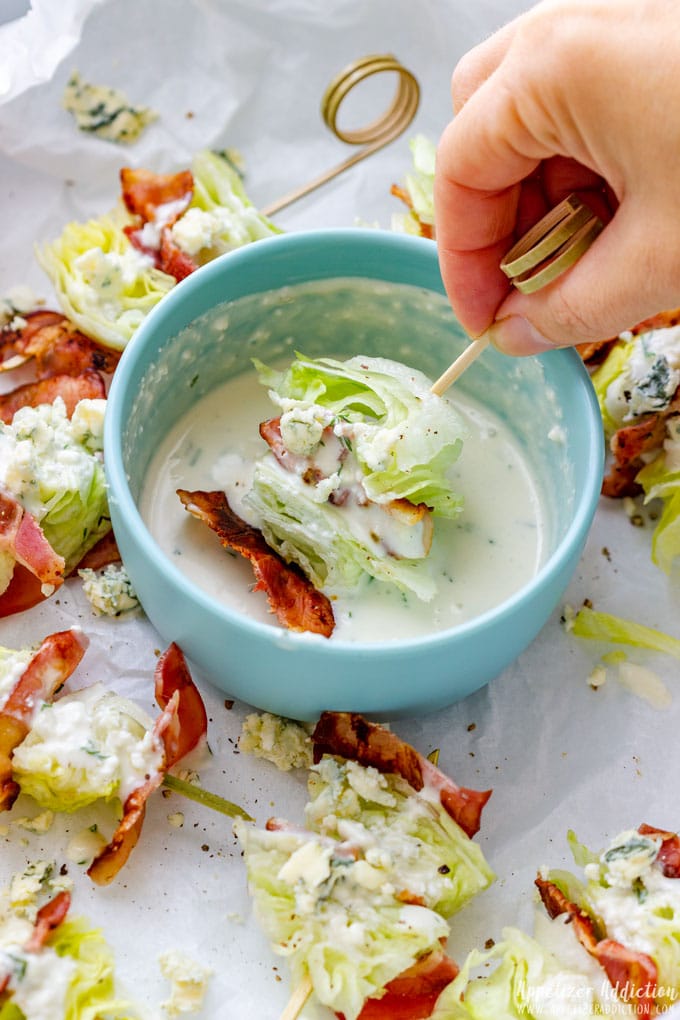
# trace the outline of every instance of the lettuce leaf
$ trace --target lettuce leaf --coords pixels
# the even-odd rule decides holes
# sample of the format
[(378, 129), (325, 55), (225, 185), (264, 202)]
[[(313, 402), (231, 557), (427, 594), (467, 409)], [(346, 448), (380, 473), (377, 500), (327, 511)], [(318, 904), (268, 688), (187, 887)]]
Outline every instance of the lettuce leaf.
[(435, 583), (418, 560), (408, 560), (386, 557), (376, 542), (371, 548), (354, 535), (342, 510), (328, 503), (318, 503), (311, 499), (306, 486), (298, 475), (282, 469), (270, 454), (256, 463), (252, 488), (245, 500), (255, 512), (268, 545), (287, 561), (297, 563), (316, 588), (329, 592), (340, 592), (354, 589), (370, 577), (393, 584), (405, 591), (412, 591), (420, 598), (427, 601), (434, 596)]
[(233, 828), (243, 848), (255, 912), (276, 953), (289, 959), (295, 985), (308, 974), (318, 1001), (351, 1020), (357, 1019), (366, 998), (378, 995), (386, 984), (428, 952), (440, 948), (439, 940), (448, 936), (447, 922), (426, 907), (401, 903), (375, 867), (363, 858), (356, 859), (341, 843), (299, 830), (260, 830), (237, 819)]
[[(664, 444), (665, 449), (653, 460), (642, 468), (635, 479), (642, 486), (645, 493), (645, 504), (656, 498), (663, 500), (663, 510), (654, 530), (652, 541), (652, 559), (665, 573), (670, 573), (675, 560), (680, 554), (680, 471), (677, 467), (678, 438), (674, 427), (672, 433)], [(670, 465), (668, 460), (671, 450), (674, 455)]]
[(154, 267), (152, 260), (135, 249), (130, 243), (122, 228), (122, 215), (106, 216), (83, 223), (72, 222), (67, 225), (59, 238), (37, 249), (37, 258), (54, 286), (62, 310), (84, 333), (109, 347), (122, 351), (148, 313), (176, 283), (175, 279)]
[(582, 638), (617, 643), (664, 653), (680, 659), (680, 640), (665, 633), (638, 623), (609, 614), (595, 611), (583, 606), (569, 623), (569, 630), (576, 636)]
[(283, 412), (305, 411), (318, 406), (337, 422), (344, 422), (348, 427), (343, 430), (362, 472), (362, 484), (368, 497), (379, 504), (402, 498), (414, 504), (425, 503), (437, 515), (453, 518), (461, 511), (462, 499), (453, 489), (450, 469), (461, 452), (465, 428), (448, 400), (431, 394), (431, 382), (423, 373), (389, 359), (356, 357), (343, 362), (328, 358), (312, 360), (299, 356), (286, 372), (275, 372), (256, 362), (262, 383), (270, 387), (270, 396)]
[(66, 995), (64, 1020), (99, 1020), (104, 1016), (111, 1020), (133, 1020), (139, 1016), (130, 1003), (117, 998), (115, 991), (113, 955), (101, 932), (88, 927), (84, 920), (74, 919), (65, 922), (57, 928), (47, 944), (61, 957), (67, 957), (75, 963), (75, 969)]
[(408, 142), (412, 157), (413, 170), (405, 176), (403, 186), (411, 205), (411, 212), (392, 216), (392, 229), (419, 235), (421, 223), (434, 227), (434, 183), (436, 148), (434, 143), (424, 135), (418, 134)]
[(613, 417), (607, 404), (607, 394), (611, 385), (625, 372), (634, 348), (634, 342), (621, 340), (614, 345), (601, 365), (596, 368), (591, 377), (600, 408), (606, 436), (610, 436), (621, 426), (622, 422), (618, 417)]
[[(503, 929), (503, 940), (487, 951), (474, 951), (467, 957), (458, 976), (440, 995), (430, 1020), (550, 1020), (585, 1020), (600, 1014), (593, 982), (588, 974), (565, 966), (535, 939), (513, 927)], [(478, 979), (475, 975), (478, 971), (483, 973)], [(497, 964), (490, 973), (489, 966)]]
[(384, 775), (373, 768), (327, 756), (311, 770), (309, 781), (310, 801), (306, 808), (307, 823), (311, 829), (332, 837), (358, 843), (366, 853), (374, 853), (386, 875), (385, 880), (419, 898), (428, 907), (445, 917), (450, 917), (474, 896), (489, 886), (495, 877), (485, 860), (480, 846), (469, 838), (438, 802), (418, 794), (402, 779), (395, 775)]

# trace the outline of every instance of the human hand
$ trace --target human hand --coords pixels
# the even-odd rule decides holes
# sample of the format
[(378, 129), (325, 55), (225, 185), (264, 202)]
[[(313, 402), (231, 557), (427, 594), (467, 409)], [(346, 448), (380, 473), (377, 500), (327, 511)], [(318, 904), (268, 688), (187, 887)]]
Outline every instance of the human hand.
[[(522, 354), (608, 338), (661, 310), (680, 305), (680, 173), (677, 168), (680, 134), (680, 5), (669, 0), (547, 0), (514, 21), (464, 57), (454, 72), (452, 88), (455, 115), (439, 142), (435, 183), (436, 232), (441, 270), (450, 301), (464, 327), (475, 337), (491, 327), (492, 341), (505, 353)], [(509, 248), (542, 215), (574, 190), (608, 225), (574, 267), (543, 290), (525, 296), (514, 289), (498, 266)]]

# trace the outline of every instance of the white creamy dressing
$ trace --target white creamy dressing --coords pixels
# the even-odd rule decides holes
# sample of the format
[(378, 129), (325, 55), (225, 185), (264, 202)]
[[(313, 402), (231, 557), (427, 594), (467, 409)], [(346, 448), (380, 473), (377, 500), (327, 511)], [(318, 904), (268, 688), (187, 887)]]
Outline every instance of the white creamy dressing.
[[(545, 525), (539, 492), (519, 445), (506, 425), (486, 409), (457, 391), (454, 405), (469, 430), (455, 468), (455, 488), (464, 495), (465, 510), (454, 520), (436, 519), (431, 553), (422, 568), (435, 578), (438, 593), (427, 603), (384, 583), (373, 580), (351, 595), (332, 598), (336, 624), (334, 639), (371, 642), (397, 637), (406, 639), (452, 628), (500, 604), (534, 576), (544, 556)], [(159, 546), (189, 579), (220, 602), (259, 621), (275, 624), (263, 592), (253, 593), (253, 570), (243, 558), (219, 550), (217, 538), (206, 525), (189, 517), (176, 494), (177, 487), (192, 490), (224, 489), (233, 511), (253, 525), (258, 523), (243, 500), (251, 485), (254, 461), (267, 449), (258, 432), (259, 423), (277, 414), (255, 372), (243, 374), (216, 388), (175, 425), (156, 452), (148, 469), (139, 510)]]
[(3, 708), (19, 680), (25, 671), (28, 664), (35, 654), (32, 649), (13, 650), (0, 648), (0, 709)]

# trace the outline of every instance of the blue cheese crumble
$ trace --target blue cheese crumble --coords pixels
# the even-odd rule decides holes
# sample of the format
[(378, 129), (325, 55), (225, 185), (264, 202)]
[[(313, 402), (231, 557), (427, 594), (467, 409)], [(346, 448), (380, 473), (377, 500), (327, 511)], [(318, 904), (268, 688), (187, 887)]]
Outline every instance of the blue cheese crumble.
[(94, 609), (95, 615), (105, 615), (117, 617), (138, 607), (139, 601), (126, 570), (122, 564), (111, 564), (99, 572), (86, 568), (79, 570), (78, 574), (83, 582), (83, 591)]
[(249, 714), (244, 720), (239, 741), (239, 749), (244, 752), (253, 754), (257, 757), (269, 761), (282, 771), (288, 771), (294, 768), (310, 768), (313, 762), (313, 751), (311, 737), (308, 731), (299, 723), (266, 712)]
[(80, 130), (94, 134), (101, 138), (121, 144), (129, 144), (135, 141), (146, 127), (158, 118), (158, 113), (147, 107), (133, 107), (124, 93), (116, 89), (83, 81), (78, 72), (74, 71), (67, 82), (62, 101), (65, 109), (73, 115)]

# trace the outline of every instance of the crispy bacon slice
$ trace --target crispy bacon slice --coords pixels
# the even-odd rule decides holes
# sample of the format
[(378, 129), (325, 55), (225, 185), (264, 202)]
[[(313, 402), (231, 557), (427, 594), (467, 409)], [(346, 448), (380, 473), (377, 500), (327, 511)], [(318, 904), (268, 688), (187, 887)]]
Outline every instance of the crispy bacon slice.
[(600, 937), (594, 919), (577, 905), (568, 899), (555, 884), (538, 876), (535, 882), (543, 903), (550, 917), (554, 918), (566, 913), (572, 923), (577, 938), (586, 951), (598, 961), (603, 968), (611, 985), (624, 1001), (634, 1001), (637, 1016), (652, 1017), (655, 1013), (654, 991), (657, 986), (658, 971), (654, 960), (646, 954), (629, 949), (615, 940)]
[(39, 952), (52, 932), (63, 923), (68, 913), (71, 902), (71, 897), (69, 891), (62, 891), (38, 910), (32, 934), (24, 949), (29, 952)]
[(36, 407), (41, 404), (52, 403), (59, 396), (65, 401), (67, 417), (71, 417), (79, 400), (86, 399), (106, 398), (106, 388), (102, 375), (91, 369), (78, 376), (56, 375), (17, 387), (9, 393), (0, 395), (0, 421), (10, 424), (16, 411), (23, 407)]
[(29, 609), (43, 601), (48, 597), (43, 591), (41, 582), (32, 572), (17, 563), (8, 587), (0, 595), (0, 619)]
[(223, 492), (189, 491), (178, 488), (177, 493), (188, 512), (198, 519), (203, 521), (217, 534), (222, 545), (239, 553), (250, 561), (257, 581), (254, 591), (262, 590), (266, 593), (271, 610), (283, 626), (295, 631), (307, 631), (330, 637), (334, 628), (334, 619), (331, 605), (327, 597), (317, 590), (295, 565), (288, 564), (267, 545), (260, 531), (246, 523), (232, 511)]
[[(52, 932), (64, 922), (70, 908), (71, 898), (69, 891), (62, 891), (38, 910), (32, 933), (24, 947), (25, 951), (35, 953), (40, 951)], [(0, 976), (0, 995), (6, 991), (11, 978), (11, 974)]]
[(88, 645), (88, 639), (78, 630), (72, 629), (52, 634), (45, 638), (19, 678), (0, 712), (0, 810), (10, 809), (19, 792), (19, 788), (12, 778), (11, 758), (15, 747), (22, 741), (29, 731), (32, 714), (37, 703), (50, 700), (71, 675), (81, 660)]
[[(27, 568), (17, 562), (10, 583), (6, 590), (0, 594), (0, 619), (28, 610), (43, 601), (48, 597), (43, 591), (42, 582)], [(120, 562), (120, 554), (112, 532), (108, 532), (81, 560), (70, 573), (75, 573), (78, 569), (88, 567), (96, 571), (111, 563)]]
[(658, 829), (642, 823), (637, 830), (642, 835), (661, 838), (662, 842), (656, 861), (660, 864), (664, 877), (680, 879), (680, 836), (676, 833)]
[(28, 359), (34, 359), (38, 380), (56, 375), (78, 376), (91, 369), (109, 374), (113, 372), (120, 357), (118, 352), (107, 350), (79, 331), (77, 327), (61, 313), (45, 310), (37, 310), (22, 317), (26, 323), (20, 330), (13, 330), (7, 327), (0, 333), (0, 371), (7, 370)]
[(185, 278), (198, 268), (198, 264), (176, 244), (168, 227), (164, 227), (161, 233), (161, 240), (157, 260), (157, 268), (174, 277), (178, 282)]
[(120, 176), (123, 201), (130, 212), (141, 217), (144, 222), (151, 222), (155, 220), (159, 207), (173, 203), (174, 210), (171, 217), (164, 219), (164, 223), (174, 222), (187, 208), (193, 196), (194, 180), (190, 170), (184, 170), (174, 174), (162, 174), (141, 168), (136, 169), (125, 167), (120, 170)]
[(491, 794), (491, 790), (480, 792), (458, 786), (418, 752), (395, 734), (355, 713), (337, 712), (323, 712), (312, 735), (315, 763), (326, 753), (354, 760), (365, 766), (373, 766), (381, 772), (398, 774), (418, 793), (426, 786), (439, 792), (440, 802), (447, 812), (469, 837), (473, 837), (479, 829), (482, 811)]
[[(366, 1000), (357, 1020), (424, 1020), (431, 1016), (438, 998), (444, 989), (458, 975), (458, 966), (442, 951), (434, 951), (423, 958), (387, 984), (383, 996)], [(343, 1014), (337, 1013), (338, 1020), (344, 1020)]]
[(575, 345), (575, 349), (579, 354), (584, 362), (589, 366), (594, 366), (601, 363), (605, 359), (611, 348), (617, 342), (617, 338), (610, 339)]
[(149, 234), (140, 227), (130, 225), (124, 229), (131, 243), (140, 250), (154, 259), (155, 266), (180, 281), (198, 268), (197, 263), (174, 242), (169, 228), (185, 212), (193, 197), (194, 181), (191, 171), (186, 170), (173, 174), (157, 174), (145, 169), (123, 168), (120, 173), (123, 199), (129, 211), (140, 218), (142, 225), (148, 223), (155, 224), (158, 240), (149, 242)]
[(184, 656), (177, 644), (173, 642), (159, 658), (155, 672), (155, 696), (158, 704), (164, 711), (172, 704), (173, 698), (177, 698), (177, 706), (170, 723), (163, 733), (165, 768), (169, 769), (196, 747), (207, 735), (208, 722), (205, 707), (201, 696), (193, 681)]
[(74, 572), (78, 570), (87, 568), (95, 570), (98, 570), (110, 564), (120, 562), (121, 558), (113, 531), (109, 531), (84, 555), (74, 569)]
[(38, 578), (42, 585), (58, 586), (62, 583), (65, 564), (64, 559), (53, 550), (35, 519), (23, 508), (19, 502), (7, 493), (0, 492), (0, 551), (10, 554), (14, 560), (26, 568)]
[(99, 885), (109, 884), (126, 862), (138, 841), (142, 829), (148, 798), (162, 783), (165, 772), (197, 746), (207, 733), (207, 717), (202, 699), (191, 677), (181, 650), (174, 642), (159, 659), (155, 673), (155, 694), (162, 711), (155, 723), (153, 731), (154, 746), (161, 750), (163, 755), (162, 767), (144, 783), (129, 794), (123, 806), (123, 816), (109, 843), (94, 859), (87, 872), (90, 878)]

